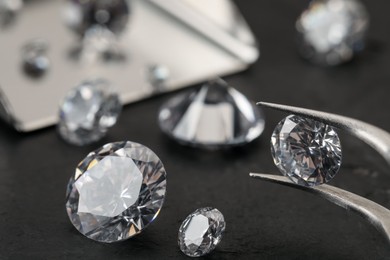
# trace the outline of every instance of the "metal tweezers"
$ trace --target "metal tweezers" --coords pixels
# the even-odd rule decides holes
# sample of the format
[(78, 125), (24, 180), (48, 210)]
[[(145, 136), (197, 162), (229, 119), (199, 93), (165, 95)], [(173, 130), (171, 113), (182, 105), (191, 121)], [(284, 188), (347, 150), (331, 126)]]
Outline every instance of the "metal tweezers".
[[(251, 177), (295, 188), (318, 195), (339, 206), (357, 213), (362, 216), (370, 223), (378, 229), (386, 238), (390, 244), (390, 210), (372, 201), (342, 189), (325, 184), (314, 187), (307, 187), (296, 184), (292, 182), (286, 177), (277, 175), (257, 173), (250, 173)], [(347, 117), (308, 109), (264, 102), (259, 102), (257, 105), (313, 119), (324, 123), (345, 131), (365, 142), (377, 151), (387, 162), (390, 166), (390, 134), (382, 129), (361, 121)]]

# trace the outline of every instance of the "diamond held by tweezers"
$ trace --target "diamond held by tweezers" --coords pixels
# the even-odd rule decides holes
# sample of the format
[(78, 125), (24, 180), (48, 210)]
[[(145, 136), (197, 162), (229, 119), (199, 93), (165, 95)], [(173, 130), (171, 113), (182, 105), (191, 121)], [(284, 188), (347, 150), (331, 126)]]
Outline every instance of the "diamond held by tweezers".
[(278, 123), (271, 137), (271, 151), (275, 164), (282, 173), (287, 176), (295, 183), (305, 186), (313, 186), (322, 184), (331, 180), (337, 173), (341, 165), (342, 157), (342, 152), (339, 137), (332, 127), (323, 123), (313, 120), (294, 115), (290, 115)]

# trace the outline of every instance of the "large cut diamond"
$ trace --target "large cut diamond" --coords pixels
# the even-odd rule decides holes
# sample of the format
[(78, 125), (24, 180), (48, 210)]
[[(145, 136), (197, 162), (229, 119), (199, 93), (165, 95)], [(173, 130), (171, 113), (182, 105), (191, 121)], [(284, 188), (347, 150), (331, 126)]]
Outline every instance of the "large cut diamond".
[(208, 207), (206, 208), (202, 208), (197, 210), (188, 216), (183, 222), (179, 230), (178, 240), (181, 251), (187, 255), (193, 257), (197, 257), (205, 255), (211, 252), (218, 244), (222, 240), (222, 235), (225, 229), (226, 225), (224, 218), (221, 212), (214, 208)]
[(259, 136), (262, 132), (264, 128), (264, 118), (262, 112), (242, 94), (221, 80), (217, 80), (210, 82), (197, 90), (193, 90), (170, 99), (162, 107), (159, 114), (159, 123), (160, 127), (166, 134), (182, 143), (201, 147), (212, 148), (244, 144), (250, 142)]
[(127, 0), (67, 0), (67, 4), (64, 12), (66, 24), (77, 33), (83, 36), (88, 30), (96, 26), (100, 26), (105, 28), (116, 34), (120, 33), (125, 29), (128, 22), (130, 9)]
[(60, 107), (59, 117), (58, 130), (62, 138), (71, 144), (80, 145), (88, 144), (96, 141), (102, 138), (106, 133), (109, 128), (115, 124), (122, 108), (118, 95), (108, 82), (103, 80), (97, 80), (93, 81), (87, 81), (72, 89), (65, 97)]
[(94, 240), (108, 243), (127, 239), (139, 233), (149, 225), (157, 216), (163, 204), (166, 188), (166, 173), (162, 163), (156, 155), (151, 150), (144, 146), (133, 142), (119, 142), (108, 144), (88, 155), (78, 166), (68, 185), (66, 206), (67, 212), (72, 223), (82, 234)]
[(301, 16), (297, 22), (297, 29), (300, 36), (301, 53), (305, 57), (316, 63), (328, 65), (336, 65), (342, 63), (351, 59), (355, 52), (363, 48), (364, 35), (368, 27), (369, 20), (368, 15), (363, 5), (357, 0), (316, 0), (311, 2), (309, 7)]
[(290, 178), (294, 182), (306, 186), (313, 186), (325, 183), (332, 179), (337, 173), (341, 164), (342, 155), (340, 141), (336, 132), (330, 126), (314, 120), (308, 119), (293, 115), (284, 118), (276, 127), (271, 138), (271, 150), (274, 161), (276, 165), (282, 173)]

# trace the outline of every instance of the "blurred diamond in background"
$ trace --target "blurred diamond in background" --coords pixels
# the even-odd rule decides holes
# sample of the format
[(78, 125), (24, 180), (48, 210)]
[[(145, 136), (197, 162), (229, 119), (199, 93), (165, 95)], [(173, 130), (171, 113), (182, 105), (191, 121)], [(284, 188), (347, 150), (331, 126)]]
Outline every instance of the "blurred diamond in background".
[(29, 42), (24, 46), (23, 55), (22, 60), (23, 58), (23, 68), (26, 74), (31, 77), (36, 78), (43, 76), (49, 69), (50, 65), (50, 61), (48, 57), (47, 52), (49, 47), (47, 42), (42, 39), (36, 39)]
[(0, 27), (2, 27), (12, 23), (17, 14), (23, 6), (23, 1), (21, 0), (0, 0)]
[(75, 145), (84, 145), (92, 143), (99, 140), (105, 135), (109, 128), (115, 124), (120, 114), (122, 107), (118, 94), (108, 82), (104, 80), (97, 80), (93, 81), (86, 81), (71, 90), (65, 97), (60, 107), (58, 129), (59, 133), (64, 140)]
[(303, 57), (315, 63), (323, 65), (337, 65), (351, 60), (356, 52), (361, 51), (364, 47), (364, 37), (368, 27), (369, 21), (368, 13), (363, 5), (357, 0), (317, 0), (312, 1), (308, 9), (304, 11), (297, 21), (296, 26), (299, 36), (299, 49)]
[(120, 34), (126, 27), (128, 21), (130, 9), (126, 0), (113, 0), (109, 1), (105, 0), (68, 0), (66, 7), (64, 10), (65, 22), (71, 29), (82, 36), (91, 28), (95, 26), (101, 26), (116, 34)]
[(250, 142), (260, 136), (264, 129), (265, 123), (263, 114), (259, 107), (257, 107), (241, 93), (232, 87), (228, 86), (223, 80), (219, 79), (204, 84), (200, 89), (192, 90), (183, 94), (179, 94), (166, 102), (160, 110), (159, 117), (159, 121), (160, 127), (164, 133), (181, 143), (193, 146), (213, 149), (238, 145), (242, 145)]

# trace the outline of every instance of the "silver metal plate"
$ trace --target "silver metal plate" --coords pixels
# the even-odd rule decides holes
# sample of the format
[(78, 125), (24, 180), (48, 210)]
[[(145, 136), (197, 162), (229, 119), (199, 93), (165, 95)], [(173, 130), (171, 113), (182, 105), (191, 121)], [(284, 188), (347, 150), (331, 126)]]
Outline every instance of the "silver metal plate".
[[(58, 103), (69, 89), (88, 79), (103, 78), (111, 82), (119, 90), (122, 103), (127, 104), (163, 92), (167, 92), (204, 81), (212, 77), (226, 75), (243, 70), (250, 64), (257, 60), (259, 53), (255, 39), (238, 10), (230, 0), (136, 0), (130, 1), (132, 9), (129, 25), (121, 37), (119, 43), (125, 54), (125, 58), (117, 61), (87, 63), (74, 58), (71, 54), (78, 42), (77, 36), (65, 26), (62, 13), (65, 2), (59, 0), (35, 0), (26, 2), (14, 23), (0, 29), (0, 116), (20, 131), (31, 131), (57, 123)], [(47, 54), (51, 64), (47, 73), (42, 78), (31, 78), (22, 71), (22, 55), (24, 45), (33, 39), (43, 39), (50, 45)], [(150, 81), (148, 75), (148, 68), (154, 65), (160, 65), (168, 68), (170, 75), (162, 88), (157, 89)]]

